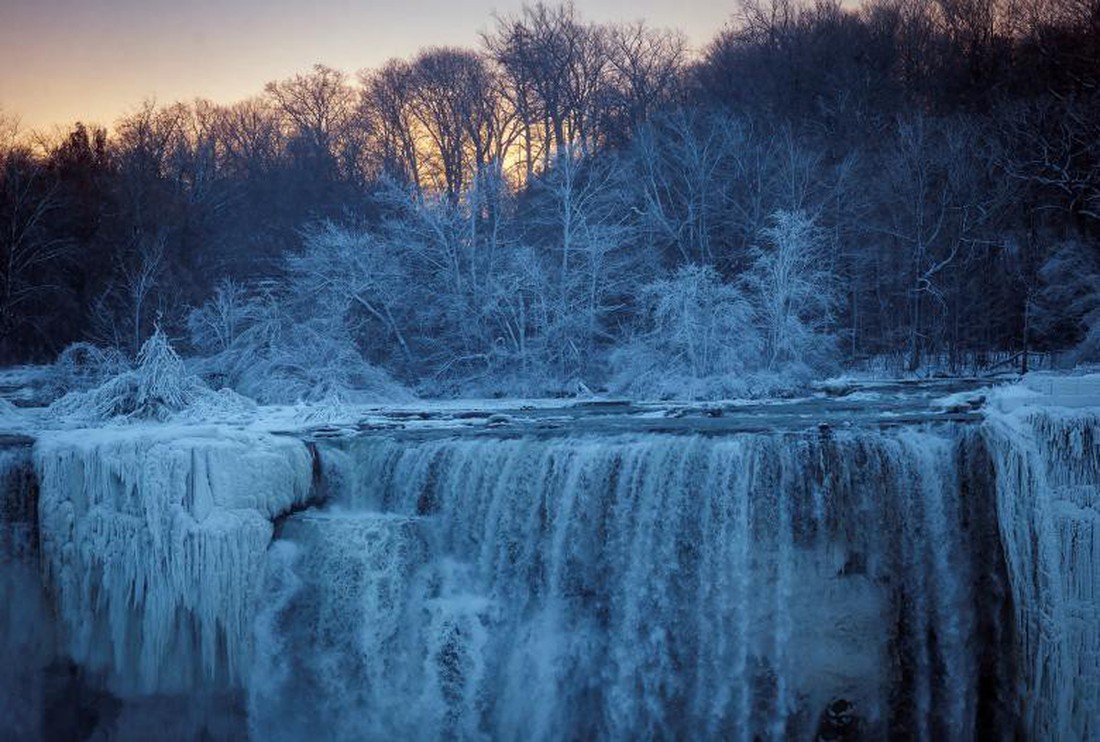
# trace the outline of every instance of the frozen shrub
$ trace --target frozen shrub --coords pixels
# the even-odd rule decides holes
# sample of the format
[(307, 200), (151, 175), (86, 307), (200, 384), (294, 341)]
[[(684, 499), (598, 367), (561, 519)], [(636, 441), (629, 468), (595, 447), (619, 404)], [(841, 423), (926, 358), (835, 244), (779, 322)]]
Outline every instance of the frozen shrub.
[(662, 398), (738, 396), (746, 391), (745, 375), (761, 355), (761, 340), (753, 325), (752, 307), (736, 286), (724, 283), (711, 266), (690, 264), (681, 267), (671, 278), (647, 284), (641, 292), (644, 305), (643, 324), (633, 340), (614, 352), (611, 363), (616, 370), (615, 385), (622, 392)]
[(195, 375), (190, 374), (162, 331), (158, 327), (140, 350), (136, 367), (125, 371), (86, 391), (72, 391), (51, 404), (49, 410), (52, 415), (75, 422), (92, 423), (115, 419), (146, 420), (164, 420), (199, 403), (205, 405), (208, 412), (226, 407), (229, 402), (224, 395), (216, 394)]
[(130, 366), (124, 354), (116, 348), (102, 348), (86, 342), (78, 342), (70, 345), (61, 352), (46, 374), (44, 380), (45, 391), (53, 399), (72, 391), (83, 391), (99, 385), (108, 379), (128, 370)]

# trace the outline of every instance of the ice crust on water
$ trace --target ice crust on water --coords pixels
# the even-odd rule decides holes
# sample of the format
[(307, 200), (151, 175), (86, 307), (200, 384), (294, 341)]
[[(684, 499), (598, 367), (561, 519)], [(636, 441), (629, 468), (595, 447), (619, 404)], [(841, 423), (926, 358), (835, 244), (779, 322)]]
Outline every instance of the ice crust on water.
[[(1066, 384), (1029, 385), (1033, 395), (1008, 394), (1006, 399), (996, 399), (985, 430), (988, 443), (996, 465), (998, 517), (1012, 588), (1021, 663), (1019, 695), (1024, 729), (1031, 739), (1087, 740), (1100, 738), (1100, 416), (1096, 409), (1100, 394), (1100, 378), (1095, 376), (1090, 387), (1078, 379), (1067, 392)], [(1092, 408), (1082, 405), (1082, 397), (1091, 398)]]
[(294, 439), (217, 427), (145, 426), (49, 433), (36, 442), (34, 457), (40, 484), (39, 515), (44, 579), (54, 602), (65, 651), (88, 671), (102, 676), (110, 689), (120, 695), (185, 692), (202, 687), (239, 686), (251, 665), (253, 619), (266, 550), (272, 538), (274, 517), (308, 498), (312, 459), (303, 443)]

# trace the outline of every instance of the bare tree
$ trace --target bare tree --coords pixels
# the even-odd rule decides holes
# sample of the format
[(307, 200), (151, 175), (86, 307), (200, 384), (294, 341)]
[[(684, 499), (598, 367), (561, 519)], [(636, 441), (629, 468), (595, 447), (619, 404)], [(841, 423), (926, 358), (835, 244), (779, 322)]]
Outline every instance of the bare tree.
[(566, 148), (556, 159), (554, 165), (538, 184), (543, 206), (535, 223), (545, 236), (541, 242), (556, 259), (556, 265), (550, 274), (556, 285), (549, 349), (562, 379), (590, 372), (601, 344), (609, 339), (605, 322), (610, 313), (620, 308), (622, 282), (631, 280), (631, 255), (626, 251), (633, 231), (622, 201), (623, 189), (622, 173), (614, 162), (596, 162)]
[(268, 83), (264, 90), (283, 114), (289, 127), (307, 147), (311, 157), (336, 162), (340, 157), (356, 107), (357, 94), (348, 82), (345, 73), (317, 63), (308, 75), (296, 75), (282, 81)]
[(682, 33), (648, 28), (642, 22), (612, 27), (604, 34), (609, 66), (609, 91), (612, 114), (617, 120), (615, 138), (625, 142), (638, 125), (647, 120), (679, 94), (687, 53), (686, 39)]
[(827, 355), (831, 339), (829, 331), (836, 294), (834, 278), (827, 269), (826, 235), (804, 211), (777, 211), (771, 217), (769, 225), (761, 231), (762, 243), (753, 252), (753, 263), (744, 279), (754, 302), (764, 344), (767, 370), (774, 371), (793, 364), (818, 365)]
[(51, 231), (49, 222), (62, 206), (58, 193), (58, 185), (42, 165), (33, 158), (28, 150), (17, 147), (0, 151), (0, 340), (5, 340), (23, 324), (36, 325), (36, 313), (32, 311), (32, 304), (59, 287), (52, 283), (54, 274), (47, 269), (66, 252), (70, 244), (68, 240)]
[(122, 262), (120, 268), (129, 308), (129, 320), (131, 327), (133, 352), (135, 356), (145, 341), (149, 304), (160, 278), (164, 267), (166, 235), (163, 231), (155, 235), (140, 240), (136, 247), (133, 261)]

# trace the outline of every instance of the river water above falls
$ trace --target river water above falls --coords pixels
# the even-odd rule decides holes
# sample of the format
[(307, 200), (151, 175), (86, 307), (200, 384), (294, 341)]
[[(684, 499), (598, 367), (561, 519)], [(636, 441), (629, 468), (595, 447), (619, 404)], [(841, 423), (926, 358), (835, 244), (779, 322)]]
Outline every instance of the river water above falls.
[(58, 731), (67, 697), (77, 693), (84, 717), (64, 721), (79, 734), (131, 740), (167, 728), (183, 738), (249, 735), (254, 739), (860, 739), (1095, 738), (1100, 699), (1097, 540), (1100, 427), (1093, 409), (1052, 412), (1041, 406), (988, 419), (963, 395), (947, 405), (929, 405), (957, 387), (916, 385), (862, 390), (844, 397), (725, 407), (608, 403), (425, 408), (375, 412), (356, 424), (275, 436), (222, 429), (50, 434), (33, 446), (8, 446), (2, 590), (40, 597), (6, 616), (12, 665), (0, 681), (10, 725), (34, 739)]

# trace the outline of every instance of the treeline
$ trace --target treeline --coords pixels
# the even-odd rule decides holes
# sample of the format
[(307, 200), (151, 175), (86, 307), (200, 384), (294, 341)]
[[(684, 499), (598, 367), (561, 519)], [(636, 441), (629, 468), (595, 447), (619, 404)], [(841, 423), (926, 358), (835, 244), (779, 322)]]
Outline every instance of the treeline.
[(0, 145), (0, 355), (5, 363), (49, 359), (69, 343), (82, 340), (135, 353), (157, 324), (204, 361), (205, 372), (258, 397), (277, 397), (276, 389), (355, 385), (379, 368), (422, 390), (533, 393), (611, 384), (650, 393), (729, 393), (884, 358), (913, 371), (1024, 351), (1075, 349), (1084, 360), (1100, 343), (1100, 0), (873, 0), (852, 11), (828, 1), (750, 0), (700, 55), (690, 53), (681, 35), (640, 25), (608, 26), (587, 22), (570, 6), (535, 5), (496, 21), (477, 49), (433, 48), (352, 77), (320, 65), (236, 104), (147, 104), (115, 123), (112, 133), (77, 123), (60, 141), (8, 134)]

